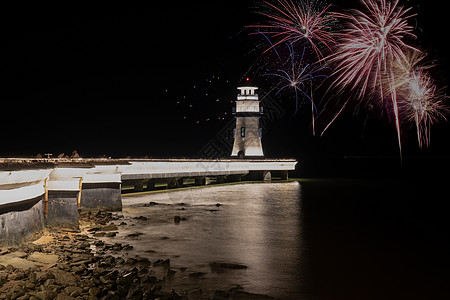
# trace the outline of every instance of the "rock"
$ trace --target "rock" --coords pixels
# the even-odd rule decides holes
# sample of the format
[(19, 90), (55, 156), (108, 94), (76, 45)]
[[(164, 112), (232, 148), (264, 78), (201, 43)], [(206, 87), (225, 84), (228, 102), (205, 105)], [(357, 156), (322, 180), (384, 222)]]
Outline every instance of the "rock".
[(179, 216), (174, 216), (174, 223), (179, 224), (181, 221), (181, 217)]
[(148, 218), (143, 216), (139, 216), (139, 217), (134, 218), (141, 221), (147, 221), (148, 219)]
[(222, 205), (220, 203), (215, 203), (217, 204), (214, 206), (219, 207)]
[(170, 259), (162, 260), (163, 259), (160, 259), (156, 260), (153, 264), (153, 266), (169, 266), (170, 264)]
[(106, 232), (96, 232), (92, 235), (95, 237), (104, 237), (106, 234)]
[(147, 203), (149, 204), (144, 204), (144, 207), (147, 207), (159, 205), (159, 203), (151, 201), (152, 202)]
[(14, 280), (22, 280), (25, 276), (24, 272), (20, 270), (18, 270), (10, 276), (9, 279)]
[(200, 297), (202, 294), (202, 289), (198, 288), (193, 290), (187, 292), (187, 294), (189, 299), (196, 299), (200, 298)]
[(49, 254), (38, 252), (34, 252), (28, 256), (28, 260), (29, 260), (40, 263), (47, 264), (56, 264), (58, 261), (58, 255), (53, 254)]
[(67, 286), (77, 286), (78, 284), (76, 277), (72, 274), (68, 272), (60, 270), (54, 270), (50, 271), (52, 272), (55, 278), (56, 283), (60, 285)]
[(32, 243), (27, 243), (22, 246), (23, 250), (28, 253), (29, 252), (33, 252), (37, 251), (40, 252), (44, 249), (43, 248), (41, 245)]
[(129, 265), (133, 265), (137, 263), (139, 261), (136, 259), (132, 258), (128, 258), (125, 263), (125, 264)]
[(122, 257), (118, 257), (115, 262), (117, 263), (115, 264), (121, 265), (125, 263), (125, 261)]
[(34, 267), (38, 265), (38, 263), (22, 258), (17, 257), (4, 260), (5, 257), (9, 255), (10, 254), (8, 254), (4, 256), (0, 256), (0, 264), (5, 265), (6, 265), (5, 271), (9, 272), (13, 272), (16, 268), (24, 269), (28, 269)]
[(210, 262), (211, 269), (212, 268), (219, 268), (236, 269), (247, 269), (247, 266), (241, 264), (237, 264), (221, 262)]
[(29, 280), (31, 283), (35, 283), (37, 282), (36, 278), (36, 274), (35, 272), (31, 272), (29, 276)]
[(90, 293), (88, 294), (92, 296), (96, 296), (100, 293), (100, 289), (96, 287), (91, 287), (93, 288), (90, 288), (88, 292)]
[(71, 259), (72, 263), (72, 265), (77, 262), (82, 262), (86, 261), (90, 262), (92, 258), (92, 255), (87, 253), (74, 253)]
[(83, 288), (76, 286), (69, 286), (64, 289), (64, 290), (67, 294), (73, 297), (77, 297), (78, 296), (82, 293), (83, 293)]
[(79, 274), (77, 273), (82, 273), (88, 268), (83, 264), (81, 264), (81, 265), (73, 267), (72, 270), (72, 272), (76, 273)]
[(91, 232), (100, 231), (102, 229), (99, 227), (93, 227), (89, 229), (86, 231)]
[(204, 272), (193, 272), (188, 275), (191, 277), (200, 277), (206, 275), (206, 273)]
[(57, 296), (57, 292), (53, 291), (40, 291), (42, 292), (37, 292), (35, 295), (36, 298), (40, 300), (49, 300), (53, 299)]
[(182, 296), (177, 293), (176, 291), (172, 289), (169, 295), (168, 294), (169, 299), (180, 300), (182, 299)]
[(109, 232), (104, 236), (107, 237), (115, 237), (117, 233), (118, 232)]
[(94, 244), (97, 248), (98, 247), (104, 246), (105, 243), (103, 241), (97, 240), (99, 241), (95, 241)]
[(101, 228), (102, 231), (111, 231), (118, 230), (118, 227), (117, 226), (113, 224), (109, 224), (109, 225), (102, 227)]
[(137, 232), (129, 234), (128, 233), (127, 237), (132, 237), (133, 238), (137, 237), (141, 235), (143, 235), (143, 233)]
[(121, 251), (123, 249), (122, 244), (118, 243), (115, 243), (112, 247), (113, 250), (116, 251)]
[(25, 291), (23, 287), (19, 285), (15, 285), (11, 290), (10, 292), (11, 294), (11, 299), (16, 299), (24, 295), (25, 293)]
[(236, 292), (232, 294), (231, 299), (235, 299), (252, 300), (265, 300), (276, 299), (273, 297), (269, 296), (260, 294), (256, 294), (243, 291), (236, 291)]
[(56, 266), (60, 269), (63, 270), (68, 271), (70, 270), (70, 266), (66, 263), (60, 263)]
[(77, 300), (77, 298), (74, 298), (77, 296), (69, 296), (60, 294), (54, 299), (57, 300)]
[(150, 265), (150, 262), (146, 257), (136, 256), (136, 258), (139, 263), (147, 266)]
[(32, 242), (33, 244), (38, 245), (46, 245), (53, 242), (54, 241), (54, 237), (52, 236), (46, 235), (39, 238), (39, 239)]
[(47, 272), (36, 272), (35, 274), (36, 278), (36, 282), (39, 283), (43, 283), (49, 279), (54, 279), (55, 277), (52, 273), (45, 271)]
[(54, 280), (56, 279), (49, 279), (45, 281), (43, 285), (45, 287), (49, 287), (54, 286), (56, 281)]
[(130, 245), (124, 245), (122, 249), (122, 250), (127, 251), (129, 251), (133, 249), (134, 247)]
[(61, 238), (61, 240), (66, 241), (70, 241), (71, 240), (69, 236), (65, 235)]

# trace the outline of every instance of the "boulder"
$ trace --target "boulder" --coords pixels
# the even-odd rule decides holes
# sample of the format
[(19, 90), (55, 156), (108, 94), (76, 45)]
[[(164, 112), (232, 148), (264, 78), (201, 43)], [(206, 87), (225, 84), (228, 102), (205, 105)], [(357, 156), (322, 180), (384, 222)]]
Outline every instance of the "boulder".
[(55, 278), (55, 282), (60, 285), (67, 286), (77, 286), (78, 284), (76, 277), (71, 273), (65, 271), (59, 270), (53, 270), (51, 271)]

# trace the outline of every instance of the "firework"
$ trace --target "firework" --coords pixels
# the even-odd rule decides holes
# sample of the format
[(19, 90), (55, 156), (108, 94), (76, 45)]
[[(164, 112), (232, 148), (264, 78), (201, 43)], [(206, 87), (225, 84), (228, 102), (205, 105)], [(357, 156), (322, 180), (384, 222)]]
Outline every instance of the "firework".
[(399, 109), (403, 119), (414, 124), (416, 128), (418, 143), (420, 148), (429, 147), (430, 141), (430, 132), (432, 124), (442, 119), (446, 120), (445, 115), (448, 111), (445, 102), (447, 98), (436, 86), (431, 79), (428, 73), (424, 71), (424, 67), (417, 67), (412, 70), (408, 76), (397, 89), (399, 102)]
[(275, 42), (267, 51), (276, 46), (287, 42), (293, 44), (302, 41), (306, 41), (314, 51), (320, 61), (324, 57), (321, 50), (322, 45), (331, 50), (331, 45), (336, 43), (331, 33), (332, 25), (335, 20), (334, 16), (328, 10), (330, 6), (326, 6), (315, 0), (303, 0), (295, 4), (290, 0), (277, 0), (277, 5), (264, 1), (268, 8), (268, 12), (260, 12), (260, 14), (270, 19), (267, 25), (254, 25), (248, 27), (255, 27), (260, 29), (273, 38)]
[[(262, 34), (271, 46), (264, 53), (273, 48), (280, 63), (281, 57), (276, 48), (285, 43), (289, 49), (289, 58), (278, 66), (269, 59), (266, 64), (277, 70), (264, 74), (279, 79), (276, 95), (288, 89), (294, 92), (296, 101), (296, 112), (299, 106), (299, 96), (308, 99), (311, 103), (314, 129), (314, 113), (318, 111), (312, 97), (312, 80), (317, 77), (329, 77), (321, 74), (324, 68), (317, 68), (317, 64), (326, 64), (333, 70), (330, 77), (332, 81), (327, 92), (333, 90), (337, 97), (347, 95), (345, 101), (334, 106), (337, 110), (330, 123), (325, 126), (322, 135), (353, 99), (359, 100), (358, 105), (382, 109), (384, 115), (395, 124), (400, 155), (402, 158), (401, 124), (413, 124), (416, 128), (420, 148), (429, 146), (431, 125), (444, 118), (448, 110), (445, 104), (447, 98), (436, 86), (426, 71), (430, 66), (420, 65), (425, 56), (422, 52), (408, 44), (408, 39), (414, 39), (413, 27), (408, 22), (416, 15), (411, 13), (411, 9), (400, 4), (398, 0), (361, 0), (363, 10), (354, 9), (339, 13), (329, 11), (330, 6), (323, 5), (321, 1), (307, 0), (274, 0), (272, 3), (264, 0), (266, 11), (259, 13), (271, 20), (263, 25), (248, 26), (258, 28), (257, 34)], [(315, 53), (318, 59), (316, 64), (304, 63), (305, 49), (311, 49), (306, 53)], [(325, 49), (332, 50), (331, 54), (324, 56), (321, 51)], [(299, 49), (303, 49), (302, 53), (295, 53)]]
[(401, 143), (399, 113), (397, 100), (395, 71), (394, 73), (394, 63), (408, 60), (405, 53), (409, 51), (419, 51), (403, 42), (406, 37), (415, 37), (412, 32), (413, 27), (408, 24), (408, 20), (414, 15), (408, 14), (410, 9), (398, 4), (398, 0), (391, 1), (387, 0), (361, 0), (367, 12), (352, 10), (347, 14), (334, 14), (347, 26), (339, 36), (337, 51), (328, 57), (329, 61), (334, 65), (334, 84), (341, 92), (347, 89), (356, 91), (356, 95), (361, 101), (378, 100), (382, 106), (385, 99), (389, 99), (391, 109), (394, 116), (399, 148), (401, 154)]
[(348, 88), (359, 91), (357, 95), (360, 98), (367, 95), (368, 89), (373, 96), (381, 86), (381, 80), (391, 76), (391, 71), (393, 62), (406, 60), (405, 50), (414, 49), (403, 41), (406, 36), (415, 37), (412, 32), (413, 27), (408, 25), (407, 20), (414, 15), (406, 15), (411, 10), (398, 5), (398, 1), (380, 0), (361, 0), (368, 12), (367, 14), (359, 10), (352, 10), (350, 14), (334, 14), (347, 24), (346, 29), (340, 34), (339, 45), (336, 53), (329, 56), (330, 62), (336, 67), (333, 74), (336, 78), (334, 84), (342, 89)]
[(289, 57), (287, 61), (282, 62), (279, 53), (274, 49), (280, 59), (280, 64), (282, 68), (279, 68), (276, 73), (268, 73), (263, 75), (267, 76), (271, 76), (279, 79), (278, 90), (275, 95), (279, 94), (286, 89), (292, 89), (295, 95), (296, 107), (296, 112), (298, 111), (299, 105), (299, 93), (311, 102), (312, 121), (313, 133), (315, 133), (314, 122), (314, 117), (317, 110), (313, 100), (312, 93), (310, 95), (307, 93), (307, 89), (312, 89), (312, 80), (318, 78), (326, 78), (327, 76), (321, 72), (329, 68), (325, 67), (316, 67), (310, 64), (305, 63), (304, 60), (305, 49), (303, 49), (302, 55), (299, 57), (294, 51), (292, 45), (286, 43), (286, 46), (289, 50)]

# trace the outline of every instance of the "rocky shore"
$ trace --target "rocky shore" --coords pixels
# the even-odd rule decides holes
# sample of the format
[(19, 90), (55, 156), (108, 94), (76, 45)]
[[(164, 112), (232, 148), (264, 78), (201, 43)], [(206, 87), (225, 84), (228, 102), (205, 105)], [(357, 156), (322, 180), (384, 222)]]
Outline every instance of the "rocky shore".
[[(17, 299), (21, 300), (32, 299), (50, 300), (55, 299), (59, 300), (82, 299), (90, 300), (103, 299), (273, 299), (266, 296), (253, 294), (243, 291), (242, 287), (237, 286), (225, 291), (219, 290), (214, 291), (213, 295), (205, 295), (200, 287), (190, 291), (165, 290), (165, 282), (175, 271), (171, 269), (170, 260), (162, 258), (152, 262), (146, 258), (134, 255), (130, 253), (133, 247), (127, 244), (114, 243), (109, 245), (97, 238), (101, 236), (114, 236), (118, 228), (114, 223), (120, 222), (121, 214), (98, 211), (99, 212), (80, 212), (80, 230), (75, 230), (56, 228), (47, 229), (39, 239), (16, 247), (0, 248), (0, 299)], [(245, 268), (245, 266), (237, 266), (216, 264), (212, 267), (226, 267)]]

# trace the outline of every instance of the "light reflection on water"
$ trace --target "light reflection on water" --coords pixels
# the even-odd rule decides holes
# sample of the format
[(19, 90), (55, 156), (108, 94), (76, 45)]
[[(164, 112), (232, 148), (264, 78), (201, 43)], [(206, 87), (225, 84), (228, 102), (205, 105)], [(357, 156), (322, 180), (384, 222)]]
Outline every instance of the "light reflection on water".
[[(300, 195), (302, 187), (296, 182), (289, 183), (273, 183), (228, 185), (134, 196), (123, 197), (123, 213), (127, 220), (127, 225), (122, 227), (118, 236), (113, 239), (117, 242), (124, 242), (134, 246), (137, 254), (153, 259), (170, 257), (172, 270), (177, 271), (169, 285), (177, 289), (187, 290), (200, 287), (204, 290), (227, 289), (239, 284), (249, 292), (269, 295), (284, 298), (297, 298), (299, 291), (301, 244)], [(212, 270), (208, 264), (213, 261), (242, 264), (249, 267), (243, 270)], [(194, 279), (187, 275), (193, 272), (206, 272), (204, 276)], [(136, 239), (131, 239), (126, 235), (137, 232), (144, 233)], [(173, 223), (176, 215), (188, 219), (178, 224)], [(132, 219), (140, 216), (147, 217), (147, 221)], [(159, 205), (143, 207), (150, 202), (155, 202)], [(179, 267), (185, 267), (187, 271), (180, 271)], [(147, 252), (153, 250), (154, 254)]]

